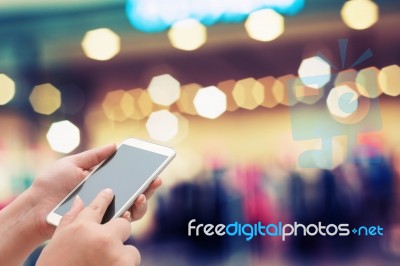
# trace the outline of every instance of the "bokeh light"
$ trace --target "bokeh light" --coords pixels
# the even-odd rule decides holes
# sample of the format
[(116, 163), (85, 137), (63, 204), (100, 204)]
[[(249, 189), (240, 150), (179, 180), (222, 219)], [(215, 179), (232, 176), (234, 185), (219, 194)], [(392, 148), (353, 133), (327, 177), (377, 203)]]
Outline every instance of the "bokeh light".
[(200, 116), (211, 119), (214, 119), (218, 117), (226, 111), (226, 95), (220, 90), (214, 86), (208, 86), (210, 87), (203, 88), (198, 91), (194, 99), (194, 105), (197, 112)]
[(186, 19), (182, 20), (173, 23), (168, 33), (168, 37), (173, 47), (181, 50), (190, 51), (195, 50), (202, 46), (206, 42), (207, 38), (207, 28), (195, 19)]
[(177, 112), (172, 113), (177, 117), (178, 121), (178, 131), (176, 135), (171, 139), (171, 142), (175, 144), (179, 143), (186, 139), (186, 138), (189, 134), (189, 121), (184, 116)]
[(148, 119), (146, 124), (146, 128), (151, 138), (158, 141), (168, 141), (177, 135), (179, 127), (178, 118), (173, 114), (167, 110), (162, 110), (151, 113)]
[(360, 30), (366, 29), (370, 27), (378, 21), (379, 15), (379, 9), (377, 4), (370, 0), (350, 0), (345, 3), (342, 8), (341, 12), (341, 16), (345, 24), (349, 27), (353, 29)]
[(263, 78), (258, 79), (258, 82), (262, 84), (264, 88), (264, 99), (261, 105), (268, 108), (272, 108), (276, 106), (278, 103), (276, 99), (273, 94), (273, 90), (275, 86), (281, 86), (282, 90), (283, 89), (283, 85), (277, 80), (273, 77), (272, 76), (268, 76)]
[(333, 88), (330, 91), (326, 101), (329, 112), (334, 116), (341, 117), (339, 118), (344, 118), (348, 117), (357, 111), (359, 105), (358, 100), (359, 96), (356, 91), (345, 85), (344, 85)]
[[(288, 96), (292, 102), (298, 101), (307, 104), (313, 104), (319, 101), (324, 95), (324, 91), (319, 88), (314, 88), (310, 86), (304, 85), (304, 82), (299, 78), (295, 78), (286, 82), (286, 88), (288, 92)], [(316, 79), (317, 83), (314, 84), (317, 84), (318, 82)]]
[(238, 109), (238, 107), (233, 97), (233, 95), (232, 93), (234, 88), (236, 84), (236, 81), (232, 79), (228, 80), (226, 80), (218, 83), (217, 86), (220, 90), (224, 92), (226, 96), (227, 106), (227, 111), (234, 111)]
[(253, 78), (248, 78), (237, 81), (232, 93), (236, 103), (239, 107), (250, 110), (252, 110), (259, 106), (264, 100), (264, 86)]
[(149, 94), (147, 90), (141, 90), (141, 93), (138, 99), (136, 99), (136, 106), (144, 117), (146, 117), (150, 115), (153, 109), (153, 103)]
[[(132, 97), (133, 104), (132, 105), (133, 109), (129, 116), (129, 118), (135, 119), (136, 120), (140, 120), (144, 118), (145, 116), (142, 112), (142, 111), (138, 104), (138, 100), (141, 96), (144, 91), (141, 89), (133, 89), (126, 92)], [(151, 100), (150, 101), (151, 103)]]
[(177, 102), (178, 109), (183, 113), (194, 115), (198, 114), (197, 113), (193, 103), (194, 98), (201, 87), (202, 86), (196, 83), (191, 83), (189, 84), (183, 85), (181, 88), (181, 94), (179, 99)]
[(303, 59), (299, 67), (298, 72), (300, 78), (304, 85), (316, 89), (322, 88), (325, 85), (330, 81), (330, 77), (331, 71), (330, 65), (318, 56), (314, 56), (309, 58)]
[(68, 153), (74, 150), (80, 143), (80, 133), (79, 128), (69, 121), (65, 119), (64, 121), (56, 122), (51, 125), (46, 136), (48, 142), (51, 148), (55, 151), (62, 153)]
[(13, 80), (11, 78), (4, 74), (0, 74), (0, 105), (4, 105), (8, 103), (8, 102), (12, 100), (15, 94), (15, 84)]
[(345, 85), (351, 84), (355, 86), (355, 82), (358, 72), (354, 69), (345, 69), (347, 70), (340, 71), (336, 76), (334, 83), (335, 86), (343, 85), (347, 84)]
[(166, 30), (176, 21), (184, 19), (196, 19), (206, 26), (210, 26), (218, 22), (227, 23), (239, 23), (243, 21), (249, 13), (264, 8), (271, 8), (284, 14), (293, 15), (299, 12), (304, 7), (304, 0), (261, 0), (253, 1), (231, 0), (222, 0), (218, 1), (212, 0), (201, 1), (183, 0), (164, 1), (156, 0), (128, 0), (126, 3), (126, 14), (131, 24), (137, 29), (146, 32), (158, 32)]
[(60, 108), (61, 104), (61, 94), (59, 90), (49, 83), (44, 84), (40, 85), (34, 87), (30, 95), (29, 99), (33, 108), (35, 112), (46, 115), (50, 115)]
[(378, 76), (379, 70), (375, 67), (369, 67), (359, 71), (356, 78), (356, 84), (359, 94), (365, 97), (371, 98), (375, 98), (379, 96), (382, 92), (378, 85)]
[[(293, 81), (297, 79), (297, 77), (291, 74), (287, 74), (289, 75), (285, 75), (278, 78), (279, 83), (275, 83), (275, 85), (272, 89), (272, 92), (274, 96), (278, 103), (287, 106), (291, 106), (295, 105), (298, 101), (298, 97), (295, 97), (293, 85)], [(290, 92), (292, 95), (288, 96)]]
[(275, 39), (281, 35), (284, 31), (284, 19), (282, 15), (271, 9), (262, 9), (251, 13), (248, 17), (245, 23), (245, 27), (246, 31), (250, 37), (256, 40), (261, 41), (271, 41)]
[(132, 116), (135, 108), (134, 99), (131, 94), (123, 90), (112, 91), (107, 93), (102, 103), (102, 108), (104, 112), (108, 119), (115, 121), (123, 121)]
[(174, 78), (170, 74), (165, 74), (159, 76), (153, 77), (148, 87), (148, 91), (150, 96), (154, 103), (165, 106), (169, 106), (179, 99), (180, 95), (180, 83)]
[(108, 60), (112, 58), (119, 53), (120, 49), (120, 37), (116, 33), (111, 30), (107, 28), (102, 28), (93, 30), (87, 32), (84, 37), (81, 44), (83, 50), (87, 57), (96, 60), (103, 61)]
[(392, 96), (396, 96), (400, 95), (400, 67), (397, 65), (391, 65), (381, 69), (378, 75), (378, 80), (379, 86), (383, 92), (387, 95)]

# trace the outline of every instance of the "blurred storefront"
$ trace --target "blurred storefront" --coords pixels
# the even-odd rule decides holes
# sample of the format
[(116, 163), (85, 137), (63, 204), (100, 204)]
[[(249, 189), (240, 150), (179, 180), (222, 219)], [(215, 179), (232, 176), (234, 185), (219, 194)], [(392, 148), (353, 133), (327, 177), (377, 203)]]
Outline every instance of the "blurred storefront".
[[(142, 253), (143, 265), (398, 265), (400, 258), (400, 124), (398, 120), (400, 85), (400, 58), (399, 3), (393, 0), (377, 1), (364, 0), (336, 1), (331, 0), (251, 1), (130, 0), (50, 1), (2, 0), (0, 6), (0, 198), (4, 204), (27, 188), (35, 176), (58, 158), (93, 147), (131, 137), (143, 138), (175, 147), (178, 156), (162, 175), (164, 184), (151, 204), (145, 218), (132, 225), (132, 241)], [(188, 237), (188, 221), (196, 218), (199, 223), (294, 223), (348, 223), (357, 226), (382, 225), (385, 229), (384, 237), (293, 237), (284, 242), (275, 237), (256, 237), (251, 242), (239, 237)]]

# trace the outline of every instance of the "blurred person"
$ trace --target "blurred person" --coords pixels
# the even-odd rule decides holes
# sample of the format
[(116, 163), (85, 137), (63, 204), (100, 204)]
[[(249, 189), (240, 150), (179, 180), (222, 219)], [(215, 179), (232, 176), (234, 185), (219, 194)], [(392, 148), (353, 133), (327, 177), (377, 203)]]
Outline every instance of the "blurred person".
[(140, 195), (130, 209), (120, 218), (114, 219), (105, 224), (100, 224), (105, 211), (113, 198), (113, 192), (109, 189), (100, 192), (94, 200), (85, 208), (82, 201), (77, 197), (69, 212), (64, 216), (57, 228), (46, 223), (45, 217), (75, 186), (89, 174), (90, 170), (114, 152), (117, 147), (113, 144), (89, 150), (78, 154), (65, 157), (59, 160), (50, 168), (35, 179), (31, 187), (21, 194), (0, 212), (0, 260), (3, 265), (21, 265), (30, 253), (43, 242), (52, 238), (50, 242), (39, 259), (38, 265), (135, 265), (140, 263), (140, 254), (134, 246), (126, 246), (122, 243), (127, 239), (130, 233), (130, 221), (138, 220), (144, 215), (147, 209), (147, 200), (161, 184), (161, 179), (157, 178), (142, 195)]

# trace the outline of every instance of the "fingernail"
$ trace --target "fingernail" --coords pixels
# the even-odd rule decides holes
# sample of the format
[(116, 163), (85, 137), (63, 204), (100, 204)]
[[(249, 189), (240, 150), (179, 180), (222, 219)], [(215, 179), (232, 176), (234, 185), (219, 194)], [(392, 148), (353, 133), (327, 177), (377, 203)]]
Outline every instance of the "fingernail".
[(102, 191), (102, 192), (109, 195), (113, 195), (114, 194), (112, 190), (113, 189), (107, 188)]
[(77, 204), (80, 200), (80, 199), (79, 195), (76, 195), (73, 202), (73, 206)]
[(73, 201), (71, 208), (71, 210), (75, 210), (79, 206), (80, 202), (82, 202), (79, 196), (80, 195), (76, 195)]

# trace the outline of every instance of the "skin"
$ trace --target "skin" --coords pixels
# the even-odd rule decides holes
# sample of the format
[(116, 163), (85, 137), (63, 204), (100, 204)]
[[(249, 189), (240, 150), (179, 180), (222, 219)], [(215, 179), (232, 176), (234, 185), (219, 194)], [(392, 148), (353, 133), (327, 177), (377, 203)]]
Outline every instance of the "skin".
[[(21, 265), (30, 253), (39, 245), (53, 236), (55, 229), (56, 228), (46, 223), (45, 217), (90, 171), (94, 167), (114, 152), (117, 147), (113, 144), (89, 150), (78, 154), (65, 157), (55, 162), (47, 171), (36, 177), (31, 187), (16, 198), (13, 202), (0, 212), (0, 241), (0, 260), (3, 265)], [(147, 209), (147, 201), (158, 187), (161, 185), (161, 179), (157, 178), (149, 187), (144, 194), (140, 195), (128, 212), (123, 215), (124, 218), (133, 221), (142, 218)], [(110, 248), (106, 244), (103, 249)], [(90, 237), (87, 233), (84, 237)], [(98, 232), (90, 231), (93, 234)], [(77, 203), (79, 207), (79, 199)]]
[(73, 265), (124, 265), (128, 266), (133, 265), (139, 265), (140, 261), (140, 255), (138, 251), (135, 247), (123, 244), (128, 238), (130, 234), (130, 221), (124, 218), (111, 219), (107, 224), (100, 224), (107, 207), (111, 202), (113, 198), (113, 193), (109, 188), (99, 193), (92, 203), (85, 208), (79, 197), (76, 198), (71, 209), (62, 219), (54, 234), (50, 244), (46, 246), (38, 260), (37, 266), (56, 265), (62, 266)]

